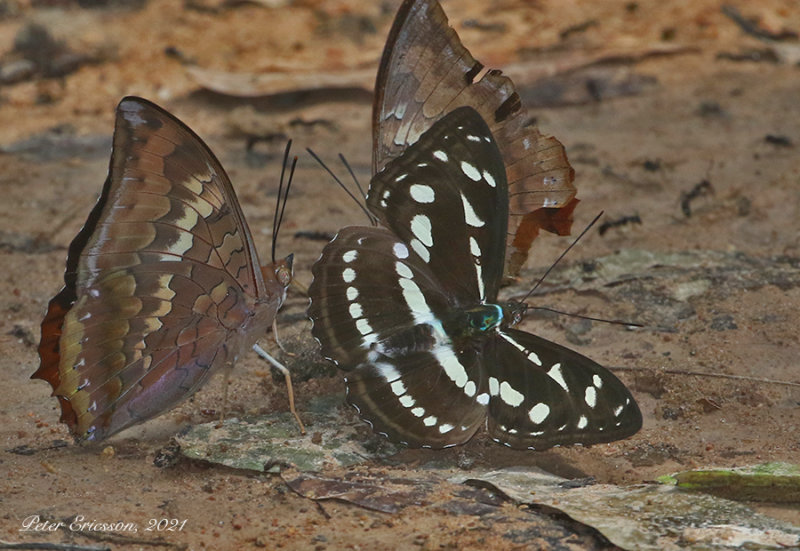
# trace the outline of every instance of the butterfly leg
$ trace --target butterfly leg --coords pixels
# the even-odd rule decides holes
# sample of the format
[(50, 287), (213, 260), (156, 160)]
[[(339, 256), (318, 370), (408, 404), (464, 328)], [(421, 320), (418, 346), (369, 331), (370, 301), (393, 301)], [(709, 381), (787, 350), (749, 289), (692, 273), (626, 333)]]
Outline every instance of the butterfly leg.
[(291, 357), (296, 357), (296, 354), (289, 351), (283, 346), (282, 342), (278, 339), (277, 324), (277, 319), (274, 319), (272, 324), (273, 336), (275, 342), (282, 352), (286, 354)]
[(292, 279), (291, 284), (291, 286), (295, 288), (297, 290), (304, 296), (308, 297), (308, 288), (302, 284), (297, 281), (296, 279)]
[(287, 385), (290, 411), (294, 416), (300, 428), (302, 434), (306, 433), (305, 428), (295, 409), (293, 388), (290, 371), (284, 366), (276, 360), (256, 343), (253, 346), (253, 350), (262, 358), (271, 364), (272, 366), (283, 374)]
[(227, 405), (229, 384), (229, 380), (230, 374), (232, 370), (232, 365), (225, 365), (223, 373), (223, 396), (222, 403), (220, 411), (219, 422), (217, 428), (222, 427), (225, 417), (227, 410)]

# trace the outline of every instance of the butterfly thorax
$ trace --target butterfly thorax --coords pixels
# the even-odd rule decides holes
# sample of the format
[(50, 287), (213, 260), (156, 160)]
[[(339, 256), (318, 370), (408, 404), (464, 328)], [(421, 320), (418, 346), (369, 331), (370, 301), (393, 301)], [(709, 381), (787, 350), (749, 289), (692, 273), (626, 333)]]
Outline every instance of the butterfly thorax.
[(528, 306), (523, 303), (511, 301), (500, 304), (486, 303), (464, 309), (453, 309), (442, 323), (447, 334), (454, 338), (461, 338), (478, 337), (500, 328), (512, 327), (520, 323)]
[(266, 333), (267, 329), (272, 325), (275, 316), (285, 300), (288, 287), (291, 283), (293, 277), (292, 264), (293, 254), (275, 263), (260, 267), (264, 283), (264, 295), (257, 298), (251, 310), (251, 317), (242, 324), (242, 332), (252, 336), (247, 344), (248, 348)]
[(472, 337), (484, 334), (498, 327), (502, 324), (504, 317), (504, 311), (501, 306), (494, 304), (482, 304), (468, 309), (453, 309), (442, 323), (446, 332), (454, 338), (463, 337)]

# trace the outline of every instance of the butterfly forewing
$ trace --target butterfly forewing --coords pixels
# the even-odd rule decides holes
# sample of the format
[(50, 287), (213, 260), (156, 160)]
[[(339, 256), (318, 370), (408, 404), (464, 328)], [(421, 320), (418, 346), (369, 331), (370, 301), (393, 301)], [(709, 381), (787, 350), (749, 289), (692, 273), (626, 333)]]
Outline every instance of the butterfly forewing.
[(489, 71), (477, 78), (484, 68), (461, 43), (437, 0), (405, 0), (398, 12), (385, 47), (376, 82), (376, 98), (373, 107), (373, 170), (376, 174), (392, 159), (400, 155), (440, 118), (459, 106), (472, 106), (487, 121), (503, 155), (509, 190), (509, 253), (506, 259), (506, 275), (516, 275), (527, 257), (528, 249), (540, 228), (568, 235), (571, 224), (571, 211), (559, 212), (575, 201), (574, 173), (567, 160), (564, 148), (555, 138), (543, 136), (533, 124), (510, 80), (498, 71)]
[(488, 428), (490, 435), (498, 441), (515, 448), (546, 449), (555, 445), (581, 443), (590, 444), (613, 441), (632, 435), (641, 428), (642, 418), (636, 402), (626, 387), (610, 372), (595, 362), (573, 351), (529, 333), (512, 329), (503, 329), (495, 336), (487, 351), (490, 398)]
[[(164, 255), (173, 255), (180, 259), (195, 260), (226, 271), (237, 280), (245, 291), (258, 296), (266, 294), (252, 238), (229, 179), (215, 156), (197, 135), (175, 118), (154, 105), (138, 99), (124, 99), (118, 108), (110, 175), (113, 186), (105, 217), (98, 225), (101, 230), (95, 241), (103, 243), (103, 226), (122, 234), (123, 239), (134, 239), (127, 248), (139, 253), (151, 251)], [(115, 267), (120, 267), (119, 258), (109, 257), (109, 263), (118, 262)], [(126, 228), (126, 224), (140, 224), (135, 229)]]
[(52, 301), (42, 326), (41, 365), (34, 377), (49, 381), (62, 404), (62, 417), (77, 437), (98, 440), (172, 407), (202, 385), (215, 368), (230, 363), (264, 331), (281, 301), (270, 303), (251, 238), (229, 180), (211, 151), (191, 130), (159, 107), (138, 98), (125, 98), (118, 107), (109, 177), (87, 223), (70, 246), (64, 288)]
[(308, 291), (312, 299), (308, 314), (314, 322), (313, 334), (323, 345), (323, 353), (346, 371), (348, 400), (373, 427), (393, 440), (413, 446), (443, 447), (468, 440), (484, 420), (488, 397), (482, 381), (480, 361), (474, 354), (458, 352), (443, 329), (440, 318), (452, 308), (448, 295), (437, 283), (428, 266), (415, 255), (408, 245), (384, 228), (349, 227), (341, 230), (334, 240), (326, 246), (320, 259), (313, 267), (314, 279)]
[(451, 297), (455, 304), (475, 304), (487, 298), (494, 301), (502, 274), (505, 246), (505, 221), (508, 215), (506, 200), (498, 201), (498, 195), (506, 193), (505, 174), (499, 151), (485, 122), (471, 108), (459, 108), (440, 120), (399, 158), (391, 162), (371, 180), (367, 201), (368, 208), (409, 247), (417, 258), (428, 266), (440, 285)]

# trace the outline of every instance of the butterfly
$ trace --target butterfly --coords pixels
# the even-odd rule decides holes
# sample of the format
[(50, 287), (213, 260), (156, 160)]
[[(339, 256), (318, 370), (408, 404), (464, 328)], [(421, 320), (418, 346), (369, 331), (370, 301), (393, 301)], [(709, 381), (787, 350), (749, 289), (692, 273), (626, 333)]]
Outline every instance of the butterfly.
[(521, 102), (512, 81), (497, 70), (488, 70), (464, 47), (437, 0), (405, 0), (399, 9), (388, 37), (377, 74), (372, 119), (373, 141), (373, 174), (377, 173), (391, 160), (398, 157), (435, 122), (459, 106), (470, 106), (477, 110), (489, 126), (503, 156), (509, 192), (509, 216), (505, 275), (514, 278), (527, 260), (530, 247), (541, 229), (561, 236), (570, 234), (573, 211), (579, 200), (575, 199), (574, 172), (568, 161), (564, 147), (557, 139), (541, 134)]
[(523, 303), (497, 301), (504, 270), (509, 205), (506, 173), (502, 154), (487, 124), (473, 108), (460, 107), (441, 118), (413, 144), (371, 179), (366, 208), (381, 222), (375, 227), (344, 227), (326, 247), (312, 269), (314, 278), (309, 290), (313, 334), (321, 344), (323, 354), (346, 372), (347, 399), (375, 431), (411, 447), (443, 448), (467, 442), (486, 421), (490, 437), (513, 448), (545, 449), (559, 444), (608, 442), (634, 434), (641, 427), (642, 416), (631, 393), (612, 373), (586, 357), (529, 333), (515, 329), (528, 307)]
[[(108, 178), (87, 221), (69, 247), (64, 287), (50, 302), (41, 327), (40, 366), (31, 378), (48, 381), (61, 406), (61, 417), (77, 440), (99, 441), (126, 428), (163, 413), (194, 393), (220, 368), (230, 366), (268, 330), (284, 300), (292, 277), (292, 255), (266, 266), (260, 267), (253, 239), (228, 176), (208, 146), (182, 122), (157, 105), (138, 97), (126, 97), (118, 104)], [(280, 221), (276, 212), (273, 245)]]

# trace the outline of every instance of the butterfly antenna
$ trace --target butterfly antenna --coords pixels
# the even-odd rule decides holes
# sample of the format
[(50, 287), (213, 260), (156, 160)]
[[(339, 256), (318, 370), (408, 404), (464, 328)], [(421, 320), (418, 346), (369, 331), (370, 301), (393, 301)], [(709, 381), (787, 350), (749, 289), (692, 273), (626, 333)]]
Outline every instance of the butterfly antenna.
[(577, 237), (560, 255), (551, 265), (532, 288), (519, 302), (524, 303), (536, 290), (547, 277), (549, 274), (556, 266), (583, 237), (600, 218), (605, 213), (602, 210), (586, 227)]
[(360, 194), (365, 200), (367, 195), (364, 191), (352, 168), (342, 153), (339, 153), (339, 157), (343, 165), (345, 166), (359, 191)]
[[(552, 270), (580, 240), (597, 222), (605, 212), (601, 211), (586, 227), (577, 237), (560, 255), (547, 270), (534, 286), (519, 302), (524, 303), (540, 285), (546, 278)], [(631, 327), (645, 327), (641, 324), (622, 320), (610, 320), (602, 318), (598, 318), (562, 311), (547, 307), (530, 307), (526, 305), (526, 310), (539, 310), (552, 312), (558, 314), (565, 315), (581, 319)]]
[[(325, 169), (338, 185), (339, 185), (367, 216), (372, 226), (377, 225), (377, 219), (355, 195), (350, 191), (332, 171), (310, 148), (306, 148), (307, 152)], [(359, 190), (362, 194), (363, 198), (363, 191), (359, 185)]]
[(285, 189), (284, 186), (285, 175), (292, 143), (292, 140), (288, 140), (285, 150), (282, 166), (276, 205), (273, 221), (272, 244), (272, 264), (276, 263), (275, 254), (278, 234), (281, 226), (290, 189), (298, 159), (296, 155), (293, 159)]
[(644, 327), (644, 325), (632, 322), (621, 320), (610, 320), (603, 318), (598, 318), (562, 311), (547, 307), (527, 307), (527, 310), (537, 310), (546, 311), (558, 314), (587, 320), (607, 323), (615, 325), (620, 325), (630, 327)]

